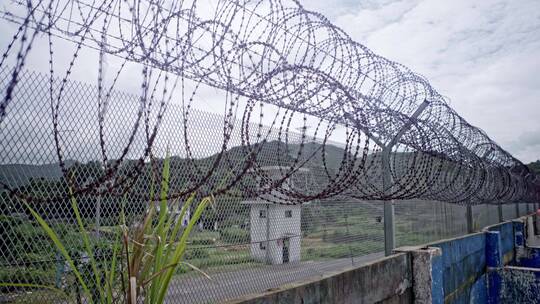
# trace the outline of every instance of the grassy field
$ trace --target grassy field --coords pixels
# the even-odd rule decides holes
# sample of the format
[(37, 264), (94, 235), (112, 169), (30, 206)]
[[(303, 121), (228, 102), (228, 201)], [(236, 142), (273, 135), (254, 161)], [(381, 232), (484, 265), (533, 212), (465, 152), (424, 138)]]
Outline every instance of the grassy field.
[[(47, 290), (28, 290), (4, 295), (0, 295), (0, 303), (26, 304), (30, 303), (51, 304), (62, 303), (69, 301), (62, 295), (53, 291)], [(71, 299), (72, 303), (75, 299)]]
[[(302, 227), (301, 256), (302, 261), (330, 260), (384, 251), (384, 230), (382, 218), (377, 218), (370, 210), (366, 210), (363, 205), (345, 205), (347, 206), (313, 207), (308, 211), (302, 210), (310, 215), (307, 222), (303, 220)], [(254, 267), (260, 264), (251, 258), (249, 244), (235, 244), (223, 239), (222, 233), (215, 231), (201, 231), (193, 233), (192, 240), (192, 246), (188, 252), (187, 261), (209, 273), (247, 267)], [(422, 244), (433, 240), (441, 235), (437, 223), (428, 221), (428, 215), (409, 214), (396, 218), (396, 238), (398, 246)], [(183, 266), (181, 273), (188, 271)], [(249, 233), (248, 227), (244, 232)]]
[(310, 231), (304, 234), (302, 241), (302, 247), (301, 252), (302, 260), (327, 260), (367, 254), (380, 251), (384, 249), (382, 223), (377, 223), (375, 219), (365, 215), (354, 215), (346, 217), (338, 217), (330, 221), (326, 221), (315, 227)]

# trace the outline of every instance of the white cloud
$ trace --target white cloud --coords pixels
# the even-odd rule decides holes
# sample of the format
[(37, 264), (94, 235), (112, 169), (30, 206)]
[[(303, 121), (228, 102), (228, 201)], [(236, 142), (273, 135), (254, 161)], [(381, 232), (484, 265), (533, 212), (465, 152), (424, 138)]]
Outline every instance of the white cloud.
[[(378, 6), (369, 1), (355, 4), (345, 0), (346, 10), (336, 9), (341, 6), (333, 2), (306, 1), (305, 6), (331, 16), (331, 20), (350, 34), (353, 39), (365, 45), (377, 53), (407, 66), (418, 73), (426, 76), (438, 91), (452, 100), (452, 106), (471, 123), (483, 129), (504, 148), (526, 163), (540, 157), (540, 78), (537, 74), (540, 69), (540, 1), (534, 0), (515, 1), (511, 0), (462, 0), (446, 1), (424, 0), (381, 1)], [(524, 134), (537, 134), (532, 137)]]

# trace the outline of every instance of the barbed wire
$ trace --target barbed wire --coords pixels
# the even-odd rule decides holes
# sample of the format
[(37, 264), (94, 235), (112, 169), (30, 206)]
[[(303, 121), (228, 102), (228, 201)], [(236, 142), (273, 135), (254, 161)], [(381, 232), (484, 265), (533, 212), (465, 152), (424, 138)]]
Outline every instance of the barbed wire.
[[(9, 128), (6, 118), (17, 101), (17, 90), (29, 56), (33, 51), (48, 57), (48, 95), (46, 99), (50, 105), (56, 157), (65, 179), (76, 194), (93, 193), (111, 193), (119, 196), (128, 191), (150, 171), (159, 172), (157, 167), (149, 168), (148, 160), (154, 158), (154, 143), (163, 129), (162, 122), (173, 100), (179, 101), (182, 130), (174, 135), (174, 140), (183, 145), (184, 167), (187, 177), (178, 187), (172, 187), (168, 197), (175, 198), (194, 193), (221, 195), (254, 196), (279, 204), (297, 204), (314, 200), (343, 196), (366, 200), (384, 200), (417, 198), (463, 204), (504, 203), (519, 201), (537, 202), (540, 197), (540, 182), (527, 167), (499, 146), (481, 130), (469, 124), (450, 107), (445, 98), (434, 89), (425, 78), (397, 63), (375, 54), (355, 41), (321, 14), (307, 10), (298, 1), (260, 0), (219, 0), (213, 7), (202, 1), (112, 0), (89, 2), (82, 0), (11, 1), (16, 10), (1, 9), (1, 18), (18, 26), (5, 48), (0, 64), (0, 69), (9, 69), (10, 73), (3, 87), (0, 108), (0, 127)], [(84, 64), (80, 58), (81, 49), (97, 50), (98, 83), (90, 89), (96, 92), (99, 160), (103, 165), (103, 171), (82, 183), (71, 175), (61, 138), (63, 117), (67, 90), (73, 79), (73, 71)], [(126, 70), (126, 63), (137, 63), (141, 68), (141, 80), (135, 112), (118, 153), (110, 152), (112, 141), (107, 135), (116, 126), (107, 119), (120, 79), (135, 79), (134, 75)], [(223, 100), (222, 125), (214, 129), (220, 148), (202, 164), (196, 138), (201, 136), (191, 125), (205, 85), (220, 90)], [(56, 39), (69, 41), (75, 46), (63, 72), (58, 72)], [(2, 182), (2, 187), (13, 195), (32, 200), (43, 199)], [(113, 56), (121, 61), (115, 71), (106, 70), (106, 56)], [(48, 38), (47, 49), (32, 47), (42, 33)], [(301, 186), (297, 182), (307, 171), (316, 173), (312, 179)], [(337, 151), (330, 139), (342, 135), (343, 144)], [(276, 157), (271, 163), (265, 156), (269, 150)], [(330, 151), (339, 155), (338, 161), (329, 158)], [(139, 134), (145, 134), (143, 143), (136, 142)]]

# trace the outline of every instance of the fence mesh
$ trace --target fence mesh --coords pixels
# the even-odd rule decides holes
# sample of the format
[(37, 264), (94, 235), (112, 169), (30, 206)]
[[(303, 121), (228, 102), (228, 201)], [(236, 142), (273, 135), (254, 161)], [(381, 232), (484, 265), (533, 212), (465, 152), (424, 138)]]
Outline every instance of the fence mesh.
[[(95, 106), (96, 87), (69, 80), (66, 85), (66, 94), (60, 109), (59, 120), (55, 122), (54, 110), (48, 102), (49, 78), (44, 74), (26, 71), (21, 74), (19, 86), (0, 131), (4, 144), (0, 148), (0, 180), (6, 187), (0, 194), (0, 282), (11, 284), (2, 286), (2, 301), (51, 303), (64, 302), (89, 302), (89, 296), (84, 294), (67, 262), (31, 214), (20, 197), (32, 197), (27, 202), (57, 233), (83, 276), (92, 277), (89, 258), (77, 227), (75, 213), (67, 194), (69, 188), (64, 176), (71, 176), (81, 186), (100, 177), (106, 169), (99, 148), (100, 128), (95, 118), (99, 113)], [(228, 194), (217, 197), (213, 205), (202, 216), (190, 237), (184, 263), (175, 273), (166, 299), (171, 303), (201, 303), (218, 302), (277, 287), (284, 284), (352, 266), (383, 256), (384, 246), (383, 201), (369, 201), (337, 196), (294, 205), (270, 203), (234, 188)], [(193, 171), (208, 171), (221, 148), (223, 116), (195, 110), (190, 111), (189, 134), (184, 134), (184, 108), (168, 103), (159, 134), (151, 150), (159, 171), (166, 155), (170, 156), (170, 188), (179, 190), (192, 181)], [(124, 192), (110, 191), (80, 193), (75, 196), (98, 261), (110, 261), (116, 241), (114, 230), (125, 219), (127, 225), (136, 224), (150, 206), (149, 194), (155, 182), (149, 175), (152, 170), (149, 163), (145, 163), (143, 173), (128, 186)], [(395, 201), (397, 246), (415, 245), (466, 233), (465, 207), (453, 204), (419, 200)], [(114, 91), (107, 111), (105, 135), (110, 162), (119, 157), (137, 112), (138, 96)], [(280, 169), (284, 156), (278, 128), (256, 126), (269, 134), (269, 144), (257, 155), (268, 174)], [(141, 129), (134, 134), (133, 148), (117, 174), (128, 174), (146, 148), (146, 130)], [(476, 229), (498, 222), (497, 205), (480, 205), (473, 208)], [(307, 166), (306, 170), (292, 179), (296, 187), (307, 189), (317, 187), (322, 175), (321, 168)], [(225, 157), (231, 162), (246, 155), (240, 150), (242, 135), (233, 130)], [(335, 154), (343, 153), (343, 143), (328, 144), (326, 159), (340, 159)], [(287, 146), (291, 152), (300, 141), (300, 134), (289, 132)], [(503, 205), (504, 219), (517, 217), (515, 205)], [(184, 229), (194, 210), (190, 208), (185, 215), (175, 217)], [(0, 73), (0, 87), (6, 87), (10, 70), (4, 68)], [(27, 287), (23, 284), (35, 284), (54, 287), (65, 292), (66, 296), (46, 288)], [(188, 149), (181, 137), (194, 135)], [(258, 188), (257, 182), (246, 180), (245, 185)], [(58, 161), (60, 152), (65, 163), (64, 169)], [(242, 122), (234, 119), (235, 130)], [(211, 169), (227, 171), (228, 166)], [(320, 143), (315, 140), (309, 143), (314, 147)], [(527, 209), (521, 205), (520, 216)], [(191, 153), (192, 162), (188, 160), (186, 153)]]

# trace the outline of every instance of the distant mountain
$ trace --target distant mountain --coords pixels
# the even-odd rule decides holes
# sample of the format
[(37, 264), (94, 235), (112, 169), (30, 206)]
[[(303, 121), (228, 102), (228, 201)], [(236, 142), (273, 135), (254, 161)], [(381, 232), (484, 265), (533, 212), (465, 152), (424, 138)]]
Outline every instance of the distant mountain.
[[(52, 180), (60, 179), (63, 175), (59, 163), (53, 163), (49, 164), (36, 165), (22, 164), (12, 164), (0, 165), (0, 182), (13, 188), (25, 185), (32, 179), (40, 178)], [(65, 162), (67, 167), (70, 167), (77, 162), (69, 160)]]
[[(10, 164), (0, 165), (0, 182), (14, 188), (23, 186), (29, 183), (31, 179), (60, 180), (63, 175), (58, 163), (36, 165), (24, 164)], [(285, 166), (292, 165), (297, 157), (300, 149), (300, 144), (286, 144), (280, 141), (272, 141), (254, 145), (250, 149), (257, 152), (256, 159), (259, 166)], [(206, 172), (215, 161), (219, 154), (215, 154), (208, 157), (196, 159), (192, 161), (178, 156), (171, 156), (171, 180), (184, 184), (179, 180), (185, 180), (185, 176), (198, 176), (197, 169)], [(228, 165), (218, 167), (217, 171), (227, 171), (229, 166), (241, 169), (241, 164), (249, 158), (247, 148), (240, 146), (235, 146), (226, 150), (222, 157), (221, 161)], [(306, 143), (303, 148), (299, 163), (304, 163), (308, 157), (312, 157), (305, 163), (305, 167), (322, 168), (323, 152), (322, 145), (317, 143)], [(324, 152), (328, 169), (336, 169), (340, 166), (344, 153), (344, 149), (331, 145), (326, 145)], [(136, 162), (127, 160), (120, 169), (127, 169), (134, 166)], [(70, 160), (65, 162), (68, 168), (80, 163), (74, 160)], [(82, 167), (89, 166), (80, 164)]]
[[(251, 150), (257, 152), (256, 159), (259, 166), (285, 166), (293, 164), (301, 148), (300, 144), (287, 144), (276, 140), (267, 142), (263, 144), (252, 145)], [(311, 142), (305, 144), (302, 148), (299, 163), (303, 163), (307, 160), (306, 166), (311, 167), (323, 167), (323, 151), (325, 154), (325, 160), (328, 168), (332, 168), (337, 169), (341, 164), (342, 159), (344, 155), (344, 149), (333, 145), (326, 145), (323, 150), (323, 146), (318, 143)], [(243, 162), (248, 158), (247, 154), (249, 153), (245, 147), (238, 146), (227, 149), (223, 158), (233, 162)], [(197, 161), (201, 162), (210, 162), (215, 160), (217, 154)]]

